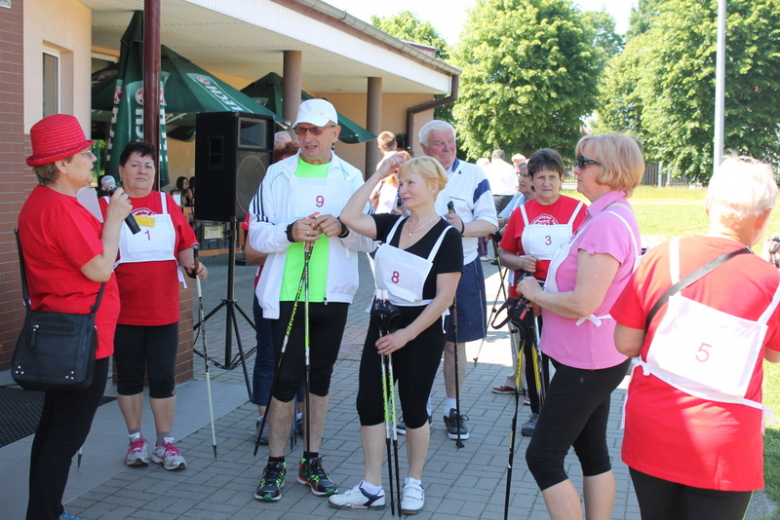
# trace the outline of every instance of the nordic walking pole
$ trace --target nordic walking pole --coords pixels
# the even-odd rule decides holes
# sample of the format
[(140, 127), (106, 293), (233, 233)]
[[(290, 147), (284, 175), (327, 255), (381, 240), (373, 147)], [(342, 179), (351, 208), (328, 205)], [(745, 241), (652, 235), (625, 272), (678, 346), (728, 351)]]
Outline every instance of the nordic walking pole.
[[(462, 418), (460, 414), (459, 383), (458, 360), (458, 333), (457, 310), (457, 293), (453, 299), (452, 314), (453, 333), (454, 345), (454, 364), (455, 382), (456, 404), (456, 411), (457, 417), (456, 428), (457, 434), (456, 447), (459, 449), (464, 447), (464, 446), (461, 440), (461, 426)], [(456, 213), (453, 201), (449, 201), (447, 205), (449, 213)]]
[[(394, 459), (395, 469), (396, 489), (399, 499), (398, 510), (399, 518), (401, 515), (400, 505), (401, 499), (400, 472), (399, 464), (398, 445), (397, 431), (395, 427), (397, 422), (397, 418), (392, 357), (392, 353), (387, 355), (387, 361), (389, 369), (388, 380), (388, 384), (390, 391), (390, 405)], [(388, 324), (385, 334), (395, 332), (400, 316), (400, 312), (389, 301), (388, 290), (383, 290), (383, 300), (388, 312)], [(392, 490), (392, 479), (390, 485)]]
[(456, 416), (457, 414), (456, 425), (457, 437), (455, 445), (459, 449), (465, 447), (461, 440), (461, 425), (462, 419), (460, 411), (459, 386), (458, 353), (458, 335), (457, 302), (457, 294), (453, 299), (453, 312), (452, 316), (454, 347), (454, 367), (455, 383), (456, 405)]
[[(395, 423), (391, 421), (389, 398), (387, 356), (382, 355), (380, 358), (383, 404), (388, 470), (388, 476), (390, 487), (390, 497), (391, 515), (395, 516), (395, 499), (393, 483), (393, 470), (391, 444), (391, 432), (390, 428), (395, 428)], [(378, 287), (375, 292), (375, 298), (372, 308), (371, 317), (378, 329), (380, 338), (386, 335), (387, 325), (387, 318), (382, 299), (382, 291)]]
[(310, 435), (311, 431), (310, 396), (310, 345), (309, 322), (309, 262), (311, 257), (313, 246), (313, 242), (304, 242), (304, 266), (303, 270), (304, 278), (304, 338), (305, 366), (305, 444), (304, 451), (311, 452)]
[(80, 468), (81, 463), (83, 454), (83, 446), (79, 448), (77, 460), (77, 467)]
[[(495, 238), (493, 238), (492, 243), (496, 259), (499, 276), (499, 287), (498, 287), (487, 323), (491, 323), (494, 321), (496, 313), (498, 312), (496, 308), (496, 303), (502, 294), (505, 302), (508, 296), (505, 288), (506, 274), (506, 270), (502, 265), (499, 256), (498, 247)], [(484, 336), (481, 341), (476, 355), (473, 359), (475, 366), (478, 364), (478, 359), (485, 342)]]
[(205, 363), (205, 374), (211, 424), (212, 442), (213, 453), (216, 460), (217, 456), (217, 449), (211, 385), (207, 342), (203, 306), (203, 302), (201, 286), (201, 281), (197, 274), (199, 267), (199, 263), (198, 246), (193, 246), (194, 262), (194, 270), (193, 270), (197, 294), (198, 302), (199, 323), (201, 328), (200, 333), (203, 344), (203, 355)]
[(538, 381), (536, 385), (537, 387), (537, 392), (540, 408), (546, 398), (546, 390), (544, 372), (543, 355), (540, 349), (540, 338), (538, 317), (534, 315), (532, 328), (534, 332), (533, 337), (534, 342), (532, 359), (534, 364), (534, 369), (535, 377)]
[(304, 283), (304, 273), (302, 273), (290, 316), (283, 340), (279, 359), (275, 370), (271, 388), (266, 405), (266, 412), (262, 419), (260, 428), (255, 441), (254, 456), (256, 456), (260, 445), (259, 443), (263, 433), (267, 418), (270, 412), (271, 403), (278, 379), (280, 369), (286, 350), (288, 344), (301, 295), (303, 291)]
[[(515, 397), (515, 404), (514, 413), (511, 425), (507, 470), (507, 479), (504, 508), (504, 520), (508, 520), (509, 503), (510, 499), (514, 455), (515, 451), (517, 420), (521, 388), (521, 376), (523, 368), (523, 358), (524, 354), (523, 350), (525, 345), (520, 328), (518, 326), (518, 334), (520, 337), (516, 340), (511, 342), (516, 354)], [(521, 342), (519, 347), (517, 341)], [(510, 339), (514, 338), (510, 334)], [(524, 312), (528, 312), (527, 308)]]

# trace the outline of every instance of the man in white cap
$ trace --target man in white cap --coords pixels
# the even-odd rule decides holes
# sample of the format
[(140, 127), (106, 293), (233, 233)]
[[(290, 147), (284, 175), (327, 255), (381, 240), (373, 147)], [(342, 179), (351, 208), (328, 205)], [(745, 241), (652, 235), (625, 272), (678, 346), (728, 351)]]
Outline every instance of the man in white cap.
[[(330, 380), (346, 323), (348, 308), (358, 287), (358, 251), (373, 251), (374, 241), (350, 231), (337, 217), (349, 198), (363, 183), (363, 173), (335, 155), (331, 148), (340, 135), (336, 111), (332, 104), (322, 99), (310, 99), (301, 104), (293, 127), (301, 146), (298, 154), (271, 166), (250, 206), (249, 242), (252, 248), (268, 255), (256, 288), (256, 295), (265, 317), (271, 319), (277, 367), (276, 381), (269, 409), (269, 459), (254, 495), (260, 501), (278, 501), (286, 474), (285, 447), (293, 420), (295, 394), (309, 361), (309, 394), (310, 420), (304, 427), (304, 453), (299, 465), (297, 481), (319, 496), (331, 495), (338, 489), (323, 470), (319, 449), (327, 412)], [(310, 338), (305, 338), (304, 314), (309, 318)], [(308, 285), (302, 288), (305, 263), (308, 267)], [(304, 310), (304, 292), (308, 294), (309, 308)], [(289, 338), (282, 358), (282, 346), (288, 334)]]

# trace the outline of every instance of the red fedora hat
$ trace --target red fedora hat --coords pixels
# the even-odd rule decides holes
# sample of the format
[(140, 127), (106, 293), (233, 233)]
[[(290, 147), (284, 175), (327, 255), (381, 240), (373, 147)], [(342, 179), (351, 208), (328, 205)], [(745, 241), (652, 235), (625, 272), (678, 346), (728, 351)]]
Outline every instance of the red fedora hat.
[(54, 114), (43, 119), (31, 127), (30, 135), (33, 151), (33, 155), (27, 158), (26, 162), (30, 166), (38, 166), (69, 157), (91, 146), (94, 141), (86, 139), (85, 135), (78, 121), (74, 116), (65, 114)]

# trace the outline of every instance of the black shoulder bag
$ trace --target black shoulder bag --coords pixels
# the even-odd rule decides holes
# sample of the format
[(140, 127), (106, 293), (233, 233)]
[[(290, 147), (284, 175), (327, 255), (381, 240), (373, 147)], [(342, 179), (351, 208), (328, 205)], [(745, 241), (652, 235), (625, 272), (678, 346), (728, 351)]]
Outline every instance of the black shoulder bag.
[(18, 339), (12, 358), (12, 376), (15, 382), (25, 389), (49, 391), (69, 391), (82, 390), (91, 384), (94, 372), (96, 350), (98, 338), (95, 317), (106, 283), (102, 284), (95, 303), (89, 314), (77, 314), (37, 311), (31, 309), (21, 245), (17, 229), (15, 231), (20, 261), (22, 287), (26, 316), (22, 331)]

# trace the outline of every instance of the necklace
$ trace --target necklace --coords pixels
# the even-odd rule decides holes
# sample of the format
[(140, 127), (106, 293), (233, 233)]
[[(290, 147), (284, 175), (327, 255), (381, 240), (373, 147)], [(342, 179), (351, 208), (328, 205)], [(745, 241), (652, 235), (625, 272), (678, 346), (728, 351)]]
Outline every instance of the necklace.
[(426, 222), (419, 227), (415, 229), (408, 232), (408, 236), (412, 236), (412, 234), (418, 231), (426, 226), (435, 220), (440, 217), (437, 215), (431, 219)]

